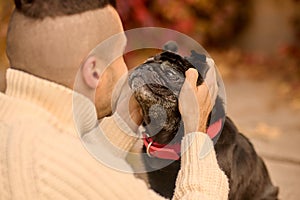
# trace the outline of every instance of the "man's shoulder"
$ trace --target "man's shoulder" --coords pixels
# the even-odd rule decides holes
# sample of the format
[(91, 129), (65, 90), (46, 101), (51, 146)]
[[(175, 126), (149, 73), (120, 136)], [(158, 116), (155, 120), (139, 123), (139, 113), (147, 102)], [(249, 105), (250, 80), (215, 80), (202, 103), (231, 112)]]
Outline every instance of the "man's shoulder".
[(26, 126), (31, 129), (32, 128), (41, 128), (46, 125), (48, 126), (47, 129), (49, 130), (53, 129), (53, 131), (57, 131), (55, 127), (51, 121), (51, 115), (32, 102), (27, 101), (12, 97), (2, 93), (0, 93), (0, 122), (1, 122), (7, 126), (13, 127)]
[(8, 117), (11, 115), (16, 118), (22, 118), (25, 116), (23, 115), (29, 116), (33, 116), (37, 114), (38, 108), (38, 107), (34, 105), (34, 103), (7, 95), (3, 93), (0, 93), (0, 101), (1, 113), (2, 115), (0, 116), (1, 118)]

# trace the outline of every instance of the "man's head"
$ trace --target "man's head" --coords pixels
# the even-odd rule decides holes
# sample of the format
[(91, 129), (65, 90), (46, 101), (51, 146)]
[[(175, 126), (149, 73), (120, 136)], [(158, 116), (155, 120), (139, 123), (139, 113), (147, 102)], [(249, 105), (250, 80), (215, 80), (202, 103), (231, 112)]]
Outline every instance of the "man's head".
[(86, 0), (82, 1), (74, 0), (22, 0), (14, 0), (17, 10), (29, 17), (37, 19), (42, 19), (46, 17), (55, 17), (67, 15), (71, 15), (80, 13), (91, 10), (94, 10), (105, 7), (109, 4), (116, 8), (116, 0)]
[[(9, 27), (7, 41), (7, 53), (11, 67), (66, 86), (72, 88), (78, 71), (81, 73), (83, 86), (85, 95), (92, 99), (95, 93), (96, 99), (96, 105), (99, 118), (111, 114), (111, 95), (112, 89), (119, 78), (127, 71), (126, 66), (119, 52), (114, 54), (120, 57), (112, 63), (105, 60), (108, 52), (114, 52), (123, 49), (126, 42), (125, 35), (115, 43), (107, 46), (106, 52), (94, 52), (90, 53), (97, 45), (115, 34), (123, 33), (123, 29), (121, 21), (116, 11), (111, 5), (115, 6), (115, 1), (103, 0), (38, 0), (15, 0), (16, 9), (12, 16)], [(107, 53), (100, 56), (99, 53)], [(106, 64), (110, 65), (108, 68)]]

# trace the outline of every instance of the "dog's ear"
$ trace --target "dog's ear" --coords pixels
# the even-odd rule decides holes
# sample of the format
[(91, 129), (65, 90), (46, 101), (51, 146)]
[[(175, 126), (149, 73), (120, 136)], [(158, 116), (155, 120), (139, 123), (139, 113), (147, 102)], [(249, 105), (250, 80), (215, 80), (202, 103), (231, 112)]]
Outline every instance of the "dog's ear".
[(96, 65), (97, 60), (94, 56), (90, 56), (84, 63), (82, 67), (82, 71), (83, 79), (88, 87), (92, 89), (96, 89), (98, 85), (98, 83), (100, 79), (101, 73), (97, 67)]
[(174, 41), (170, 41), (168, 42), (163, 46), (163, 50), (165, 51), (169, 51), (175, 53), (178, 51), (178, 46), (176, 42)]
[(207, 72), (209, 68), (207, 61), (207, 59), (206, 55), (197, 53), (197, 52), (193, 50), (191, 51), (191, 55), (192, 56), (184, 58), (194, 66), (202, 77), (204, 80)]

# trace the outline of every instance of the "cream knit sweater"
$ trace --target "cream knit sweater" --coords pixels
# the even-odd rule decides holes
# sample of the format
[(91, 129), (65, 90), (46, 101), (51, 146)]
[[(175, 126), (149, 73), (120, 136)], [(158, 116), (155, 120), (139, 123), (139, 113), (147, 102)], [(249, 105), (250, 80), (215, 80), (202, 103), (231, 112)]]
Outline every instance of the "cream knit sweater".
[[(41, 199), (61, 200), (65, 199), (74, 200), (88, 199), (92, 200), (109, 199), (164, 199), (147, 188), (146, 184), (130, 173), (124, 173), (106, 166), (97, 161), (84, 147), (77, 132), (79, 131), (83, 138), (89, 135), (99, 128), (94, 111), (81, 104), (75, 113), (81, 120), (74, 122), (72, 105), (74, 92), (60, 85), (41, 79), (20, 71), (9, 69), (7, 73), (7, 87), (6, 94), (0, 93), (0, 200), (14, 199), (19, 200), (26, 199), (30, 200)], [(183, 148), (188, 147), (187, 151), (182, 155), (181, 168), (177, 179), (174, 199), (227, 199), (229, 189), (227, 178), (218, 166), (214, 150), (210, 151), (204, 158), (199, 159), (199, 152), (207, 136), (202, 133), (191, 133), (183, 139), (182, 144)], [(107, 135), (112, 144), (125, 151), (129, 150), (136, 139), (127, 135), (123, 129), (119, 128), (120, 123), (118, 117), (105, 118), (100, 124), (100, 129), (112, 134)], [(123, 157), (116, 152), (111, 155), (120, 159)], [(192, 143), (190, 147), (187, 146)]]

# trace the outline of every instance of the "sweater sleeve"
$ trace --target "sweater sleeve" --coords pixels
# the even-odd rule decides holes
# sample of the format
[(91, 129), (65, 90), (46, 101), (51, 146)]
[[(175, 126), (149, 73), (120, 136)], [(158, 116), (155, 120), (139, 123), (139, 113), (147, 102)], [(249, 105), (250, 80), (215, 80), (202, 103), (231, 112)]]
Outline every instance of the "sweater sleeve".
[[(107, 139), (108, 139), (110, 143), (124, 152), (129, 152), (130, 148), (131, 149), (138, 139), (137, 135), (133, 132), (117, 113), (113, 113), (115, 114), (110, 117), (107, 117), (103, 119), (99, 125)], [(123, 156), (121, 155), (116, 155), (119, 156)]]
[(182, 149), (183, 151), (181, 161), (181, 168), (178, 174), (175, 191), (173, 199), (194, 199), (217, 200), (223, 200), (228, 199), (228, 195), (229, 189), (228, 180), (226, 176), (219, 166), (217, 162), (216, 155), (213, 146), (212, 142), (206, 134), (198, 132), (199, 133), (191, 133), (185, 136), (182, 141)]
[[(227, 178), (223, 171), (219, 168), (216, 157), (212, 142), (208, 136), (204, 133), (191, 133), (185, 136), (182, 141), (182, 147), (185, 151), (182, 156), (181, 161), (181, 169), (178, 174), (175, 191), (173, 198), (173, 200), (193, 200), (197, 199), (206, 200), (223, 200), (228, 199), (229, 187)], [(149, 191), (148, 199), (164, 199), (158, 195), (153, 193), (153, 191)]]
[[(226, 176), (219, 166), (217, 162), (216, 155), (213, 146), (212, 142), (207, 134), (198, 132), (199, 133), (191, 133), (185, 136), (182, 141), (182, 148), (186, 151), (182, 154), (181, 163), (181, 169), (178, 174), (173, 200), (193, 200), (197, 199), (206, 200), (224, 200), (228, 199), (229, 187), (228, 180)], [(165, 199), (149, 189), (148, 198), (142, 198), (145, 199)]]

